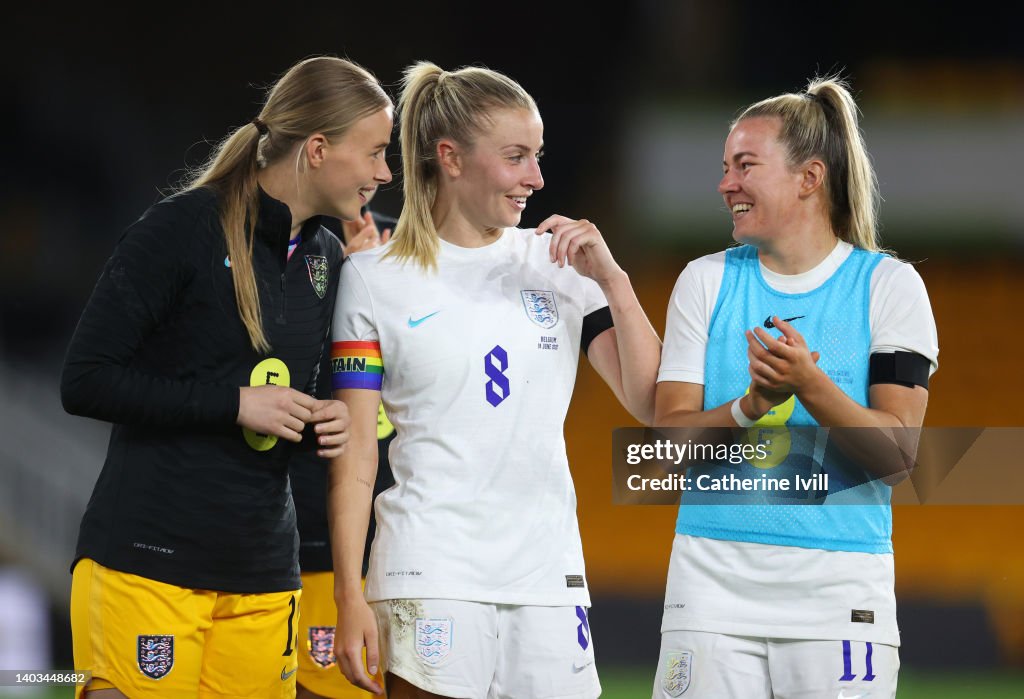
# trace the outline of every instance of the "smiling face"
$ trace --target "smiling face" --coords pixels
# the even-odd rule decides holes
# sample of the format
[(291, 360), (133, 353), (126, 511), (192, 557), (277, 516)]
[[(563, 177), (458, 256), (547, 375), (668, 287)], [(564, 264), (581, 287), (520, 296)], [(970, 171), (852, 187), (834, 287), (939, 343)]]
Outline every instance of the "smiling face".
[(346, 220), (354, 220), (360, 216), (360, 210), (372, 197), (379, 185), (391, 182), (392, 175), (385, 160), (385, 148), (389, 143), (392, 130), (392, 109), (389, 107), (362, 118), (351, 126), (342, 137), (329, 141), (324, 141), (317, 166), (313, 168), (311, 180), (313, 194), (315, 198), (314, 209), (316, 213), (334, 216)]
[(492, 110), (488, 115), (491, 122), (477, 137), (475, 143), (469, 148), (458, 146), (457, 168), (453, 171), (449, 183), (454, 205), (470, 225), (479, 230), (499, 229), (518, 225), (528, 197), (545, 185), (539, 165), (543, 144), (543, 124), (539, 115), (534, 110), (513, 108)]
[(758, 246), (778, 240), (795, 219), (799, 218), (803, 174), (789, 165), (785, 146), (778, 140), (780, 120), (770, 117), (755, 117), (742, 120), (734, 126), (726, 141), (723, 162), (724, 173), (718, 189), (730, 211), (734, 225), (733, 237), (738, 242)]

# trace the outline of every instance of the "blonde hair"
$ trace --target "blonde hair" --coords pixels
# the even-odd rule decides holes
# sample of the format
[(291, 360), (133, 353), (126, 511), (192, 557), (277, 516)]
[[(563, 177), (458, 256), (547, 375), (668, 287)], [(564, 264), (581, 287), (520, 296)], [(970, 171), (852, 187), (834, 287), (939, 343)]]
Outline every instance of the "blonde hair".
[(425, 269), (435, 269), (439, 248), (438, 236), (431, 213), (436, 198), (439, 172), (436, 148), (440, 139), (449, 138), (470, 149), (479, 134), (490, 125), (489, 112), (494, 109), (517, 108), (538, 111), (534, 100), (518, 83), (502, 74), (486, 68), (466, 67), (449, 73), (431, 62), (422, 61), (408, 67), (404, 73), (398, 107), (403, 168), (404, 205), (392, 238), (394, 242), (387, 255), (403, 260), (413, 260)]
[(237, 307), (254, 349), (263, 354), (271, 350), (263, 328), (260, 302), (252, 258), (253, 236), (259, 209), (258, 170), (281, 159), (312, 134), (322, 133), (329, 138), (341, 137), (355, 122), (391, 105), (390, 99), (372, 74), (349, 60), (326, 56), (305, 59), (289, 69), (269, 91), (264, 105), (253, 122), (238, 128), (221, 141), (206, 164), (187, 179), (183, 189), (209, 187), (218, 194), (220, 218), (230, 260)]
[(865, 145), (858, 118), (858, 109), (846, 82), (837, 76), (813, 78), (803, 94), (787, 93), (758, 102), (746, 108), (734, 122), (732, 126), (747, 118), (774, 117), (781, 120), (779, 140), (786, 148), (790, 166), (796, 167), (814, 158), (821, 159), (825, 165), (828, 214), (832, 230), (839, 238), (856, 246), (871, 251), (881, 250), (878, 232), (878, 211), (880, 199), (876, 175)]

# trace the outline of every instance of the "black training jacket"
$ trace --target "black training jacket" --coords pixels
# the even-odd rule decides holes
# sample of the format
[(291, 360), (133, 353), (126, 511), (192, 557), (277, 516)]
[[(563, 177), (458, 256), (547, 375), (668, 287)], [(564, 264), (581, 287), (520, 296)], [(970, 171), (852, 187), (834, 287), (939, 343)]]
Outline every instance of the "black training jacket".
[[(236, 306), (230, 262), (218, 216), (217, 194), (201, 187), (174, 195), (157, 203), (126, 231), (104, 268), (71, 341), (62, 375), (61, 394), (66, 411), (113, 423), (107, 457), (82, 521), (75, 560), (88, 557), (107, 567), (184, 587), (236, 592), (272, 592), (299, 588), (297, 531), (286, 466), (296, 446), (283, 440), (264, 450), (253, 448), (236, 422), (241, 386), (283, 382), (281, 363), (286, 367), (291, 387), (312, 393), (334, 306), (342, 254), (338, 240), (314, 217), (303, 226), (301, 241), (289, 260), (286, 255), (292, 216), (287, 206), (262, 192), (254, 236), (253, 255), (265, 334), (272, 348), (267, 356), (253, 350)], [(316, 448), (307, 435), (302, 447)]]

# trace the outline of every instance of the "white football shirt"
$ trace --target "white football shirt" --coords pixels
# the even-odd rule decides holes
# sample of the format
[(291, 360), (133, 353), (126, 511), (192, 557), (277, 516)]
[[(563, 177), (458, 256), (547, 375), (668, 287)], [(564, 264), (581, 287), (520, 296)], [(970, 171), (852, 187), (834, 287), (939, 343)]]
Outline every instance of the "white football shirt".
[(463, 248), (441, 241), (437, 272), (423, 270), (418, 264), (384, 256), (390, 245), (352, 255), (344, 266), (333, 330), (334, 343), (379, 343), (383, 404), (398, 433), (389, 450), (396, 484), (376, 499), (377, 528), (366, 585), (366, 599), (439, 598), (518, 605), (590, 605), (576, 515), (576, 500), (567, 460), (562, 428), (575, 382), (584, 316), (608, 305), (598, 285), (569, 267), (559, 268), (548, 259), (549, 236), (510, 227), (496, 242), (481, 248)]

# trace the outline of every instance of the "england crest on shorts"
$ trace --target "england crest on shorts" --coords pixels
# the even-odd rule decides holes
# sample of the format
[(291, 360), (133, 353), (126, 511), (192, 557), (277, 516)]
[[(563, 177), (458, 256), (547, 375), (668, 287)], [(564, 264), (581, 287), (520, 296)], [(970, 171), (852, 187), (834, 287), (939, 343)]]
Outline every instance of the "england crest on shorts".
[(665, 665), (662, 683), (665, 693), (673, 697), (678, 697), (686, 691), (690, 683), (692, 674), (692, 661), (693, 653), (690, 651), (668, 652), (665, 658)]
[(306, 255), (305, 258), (311, 283), (320, 300), (324, 298), (326, 293), (328, 280), (328, 262), (325, 256)]
[(452, 641), (452, 619), (448, 618), (442, 619), (428, 619), (416, 618), (415, 645), (417, 654), (423, 662), (432, 665), (437, 665), (450, 653)]
[(137, 660), (140, 671), (146, 676), (152, 679), (159, 680), (168, 674), (173, 667), (174, 659), (174, 635), (138, 635), (137, 640)]
[(543, 328), (548, 329), (554, 327), (558, 322), (559, 317), (553, 291), (531, 290), (522, 290), (521, 294), (527, 316), (530, 320)]
[(307, 646), (311, 659), (321, 668), (330, 668), (336, 664), (336, 658), (334, 651), (335, 626), (316, 626), (309, 628), (309, 635)]

